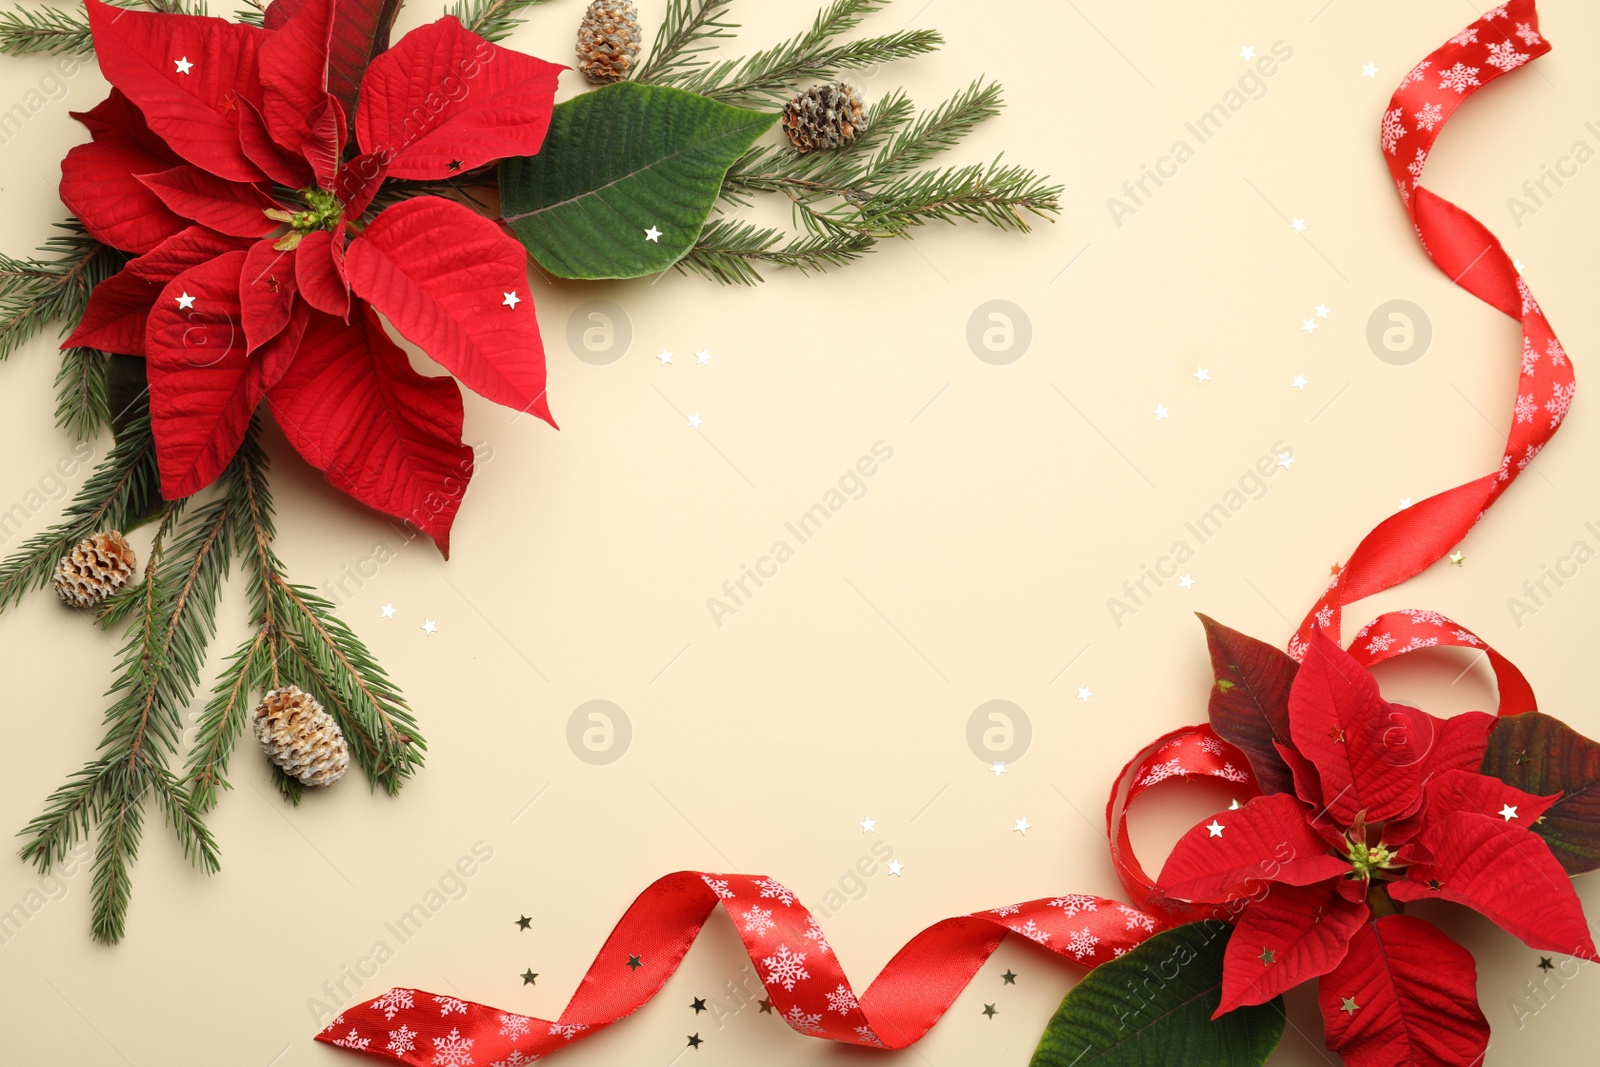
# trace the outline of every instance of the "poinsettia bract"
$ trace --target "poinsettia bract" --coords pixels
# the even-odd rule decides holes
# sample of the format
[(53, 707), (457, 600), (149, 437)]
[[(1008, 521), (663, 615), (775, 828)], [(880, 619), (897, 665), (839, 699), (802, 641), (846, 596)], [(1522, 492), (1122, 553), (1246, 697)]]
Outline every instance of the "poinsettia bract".
[(228, 464), (263, 400), (297, 451), (335, 486), (362, 502), (419, 526), (447, 552), (450, 529), (472, 471), (472, 450), (460, 442), (464, 407), (455, 384), (418, 373), (380, 325), (378, 313), (467, 387), (496, 402), (552, 420), (545, 395), (545, 364), (521, 246), (494, 223), (452, 199), (417, 194), (371, 210), (385, 179), (443, 180), (498, 159), (537, 153), (549, 123), (559, 66), (490, 44), (448, 17), (414, 30), (389, 48), (387, 18), (367, 0), (275, 0), (260, 28), (215, 18), (139, 11), (86, 0), (97, 57), (114, 91), (81, 119), (92, 137), (64, 160), (61, 197), (95, 238), (136, 257), (94, 292), (82, 324), (64, 343), (145, 357), (163, 495), (173, 500), (208, 486)]
[(1471, 1063), (1488, 1045), (1488, 1025), (1478, 1007), (1472, 957), (1426, 921), (1397, 914), (1397, 905), (1421, 899), (1446, 899), (1473, 908), (1533, 947), (1596, 960), (1596, 948), (1569, 878), (1532, 826), (1558, 797), (1538, 797), (1479, 772), (1494, 717), (1476, 712), (1444, 719), (1382, 699), (1371, 672), (1335, 643), (1317, 632), (1289, 688), (1287, 725), (1292, 746), (1272, 742), (1294, 788), (1253, 799), (1190, 830), (1176, 845), (1159, 878), (1160, 889), (1179, 901), (1230, 905), (1238, 915), (1225, 957), (1223, 994), (1217, 1014), (1265, 1001), (1307, 980), (1319, 977), (1330, 1046), (1355, 1067)]

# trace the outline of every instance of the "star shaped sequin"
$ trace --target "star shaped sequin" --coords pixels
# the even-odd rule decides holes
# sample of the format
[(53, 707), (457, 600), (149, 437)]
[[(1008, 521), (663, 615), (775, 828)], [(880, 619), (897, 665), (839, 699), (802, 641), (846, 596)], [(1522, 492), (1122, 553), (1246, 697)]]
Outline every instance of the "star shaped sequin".
[(705, 998), (695, 997), (690, 1006), (693, 1011), (698, 1014), (707, 1010), (706, 1002)]
[(192, 309), (196, 298), (184, 291), (176, 299), (177, 304), (180, 309)]
[(191, 72), (194, 64), (188, 60), (186, 55), (174, 61), (177, 73), (187, 75)]
[(503, 293), (503, 305), (514, 310), (521, 301), (521, 299), (515, 291)]
[(1009, 969), (1001, 976), (1005, 985), (1015, 985), (1016, 974)]
[(529, 930), (531, 926), (531, 917), (522, 914), (515, 922), (519, 929), (524, 930)]
[(662, 232), (654, 226), (645, 231), (645, 239), (650, 242), (655, 243), (659, 243)]
[(1352, 1016), (1359, 1010), (1359, 1006), (1354, 998), (1344, 997), (1342, 1000), (1342, 1006), (1340, 1010), (1347, 1014)]
[(636, 970), (643, 966), (640, 955), (630, 955), (626, 964), (630, 970)]
[(992, 1018), (997, 1014), (997, 1009), (995, 1004), (985, 1004), (982, 1013), (985, 1017)]
[(1210, 838), (1221, 838), (1226, 827), (1214, 819), (1207, 827)]
[(530, 968), (521, 975), (524, 984), (535, 985), (538, 974), (534, 972)]
[(697, 1050), (702, 1042), (702, 1040), (697, 1033), (689, 1035), (687, 1039), (687, 1047), (692, 1048)]

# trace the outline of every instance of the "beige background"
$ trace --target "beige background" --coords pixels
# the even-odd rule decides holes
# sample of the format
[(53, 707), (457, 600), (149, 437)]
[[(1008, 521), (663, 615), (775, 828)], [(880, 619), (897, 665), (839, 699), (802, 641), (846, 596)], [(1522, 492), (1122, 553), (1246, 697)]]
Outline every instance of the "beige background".
[[(983, 72), (1004, 80), (1011, 106), (958, 156), (1029, 163), (1066, 184), (1064, 218), (1028, 237), (940, 226), (840, 273), (732, 291), (680, 276), (598, 287), (536, 284), (560, 433), (469, 397), (468, 438), (493, 448), (460, 515), (452, 562), (328, 491), (274, 439), (282, 553), (300, 581), (333, 582), (377, 553), (395, 557), (342, 596), (344, 613), (406, 689), (431, 744), (427, 769), (395, 800), (369, 794), (356, 777), (294, 811), (279, 805), (253, 749), (241, 748), (214, 825), (225, 869), (209, 880), (188, 869), (152, 813), (125, 944), (104, 949), (88, 941), (88, 874), (77, 874), (0, 951), (9, 1059), (144, 1064), (332, 1065), (310, 1006), (479, 840), (494, 856), (352, 999), (408, 984), (554, 1018), (622, 909), (653, 878), (674, 868), (733, 869), (779, 877), (814, 905), (877, 840), (905, 863), (825, 922), (859, 989), (915, 930), (944, 916), (1070, 890), (1117, 894), (1097, 819), (1112, 773), (1143, 740), (1203, 716), (1208, 672), (1194, 609), (1278, 642), (1362, 533), (1397, 506), (1495, 468), (1516, 380), (1516, 326), (1440, 277), (1417, 248), (1375, 146), (1380, 110), (1405, 70), (1479, 12), (1469, 2), (1340, 0), (1205, 4), (904, 1), (870, 27), (938, 26), (946, 51), (863, 79), (870, 96), (902, 84), (929, 105)], [(1518, 229), (1505, 203), (1600, 121), (1600, 15), (1576, 0), (1547, 0), (1543, 17), (1556, 52), (1474, 99), (1437, 148), (1428, 181), (1502, 234), (1588, 381), (1600, 335), (1591, 317), (1600, 172), (1585, 169)], [(1464, 567), (1439, 566), (1378, 605), (1438, 608), (1478, 631), (1523, 666), (1547, 709), (1595, 735), (1593, 628), (1600, 578), (1586, 569), (1519, 627), (1506, 600), (1581, 539), (1595, 546), (1597, 422), (1583, 395), (1556, 443), (1466, 543)], [(20, 828), (97, 744), (113, 645), (41, 595), (0, 618), (0, 656), (9, 692), (0, 827)], [(718, 1025), (686, 1007), (693, 996), (716, 997), (745, 964), (726, 920), (717, 916), (657, 1002), (563, 1057), (568, 1064), (669, 1064), (698, 1030), (697, 1063), (865, 1063), (748, 1010)], [(1077, 970), (1008, 941), (906, 1064), (1020, 1064)], [(1453, 912), (1443, 922), (1475, 952), (1498, 1065), (1591, 1054), (1596, 979), (1581, 975), (1519, 1031), (1510, 1002), (1537, 975), (1535, 954), (1477, 919)], [(82, 134), (65, 112), (96, 102), (103, 84), (88, 70), (0, 150), (0, 245), (21, 254), (50, 233), (58, 159)], [(0, 368), (6, 447), (0, 506), (21, 500), (70, 444), (52, 425), (52, 344), (40, 339)], [(1104, 604), (1281, 440), (1297, 459), (1190, 561), (1192, 591), (1170, 583), (1119, 630)], [(1147, 206), (1115, 227), (1105, 203), (1238, 81), (1244, 44), (1264, 53), (1279, 40), (1294, 56)], [(747, 605), (715, 627), (705, 604), (880, 439), (894, 457)], [(1445, 711), (1493, 705), (1486, 671), (1443, 657), (1384, 677), (1387, 693)], [(1032, 750), (997, 780), (966, 746), (968, 715), (995, 697), (1017, 702), (1032, 720)], [(1380, 363), (1363, 336), (1372, 309), (1395, 297), (1419, 303), (1435, 329), (1432, 351), (1410, 367)], [(626, 708), (635, 736), (624, 759), (600, 768), (577, 760), (565, 741), (569, 713), (596, 697)], [(609, 367), (580, 363), (564, 341), (572, 309), (601, 295), (632, 320), (632, 348)], [(1015, 302), (1031, 320), (1032, 346), (1008, 367), (980, 362), (964, 339), (970, 314), (991, 298)], [(565, 61), (581, 3), (558, 0), (509, 43)], [(1325, 1063), (1314, 1000), (1299, 992), (1276, 1064)], [(1168, 817), (1138, 827), (1151, 863), (1215, 794), (1175, 785)], [(800, 28), (805, 12), (745, 1), (750, 47)], [(22, 98), (48, 61), (0, 61), (0, 103)], [(0, 862), (0, 907), (24, 900), (39, 877), (16, 860)], [(218, 648), (230, 650), (245, 621), (234, 589)], [(1312, 336), (1299, 327), (1324, 302), (1332, 311)]]

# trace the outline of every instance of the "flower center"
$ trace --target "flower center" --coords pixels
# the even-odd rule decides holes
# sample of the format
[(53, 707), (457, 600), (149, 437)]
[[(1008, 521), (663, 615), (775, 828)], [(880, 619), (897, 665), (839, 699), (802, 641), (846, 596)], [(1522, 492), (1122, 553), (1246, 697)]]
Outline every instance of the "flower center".
[(1397, 854), (1383, 844), (1369, 845), (1362, 841), (1354, 841), (1347, 838), (1348, 848), (1348, 858), (1355, 873), (1365, 880), (1371, 881), (1372, 872), (1376, 870), (1391, 870)]
[(291, 211), (280, 208), (267, 209), (264, 213), (270, 218), (288, 225), (290, 231), (277, 241), (273, 247), (284, 251), (293, 249), (306, 234), (319, 230), (334, 231), (343, 219), (344, 204), (334, 193), (313, 187), (299, 190), (299, 195), (308, 207), (302, 211)]

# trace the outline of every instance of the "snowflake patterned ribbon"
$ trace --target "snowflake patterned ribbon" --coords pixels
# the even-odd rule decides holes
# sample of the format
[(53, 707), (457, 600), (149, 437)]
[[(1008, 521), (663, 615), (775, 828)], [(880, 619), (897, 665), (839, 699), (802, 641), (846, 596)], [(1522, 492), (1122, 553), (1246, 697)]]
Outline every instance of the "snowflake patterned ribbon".
[[(1146, 746), (1118, 775), (1106, 809), (1112, 864), (1138, 908), (1085, 893), (1041, 899), (939, 921), (906, 944), (858, 998), (815, 920), (791, 892), (769, 877), (679, 871), (661, 878), (639, 896), (616, 926), (558, 1021), (548, 1021), (407, 988), (348, 1009), (317, 1036), (319, 1041), (408, 1063), (438, 1067), (520, 1067), (624, 1019), (659, 992), (719, 904), (732, 919), (777, 1012), (796, 1032), (846, 1044), (901, 1050), (918, 1040), (934, 1025), (1007, 934), (1017, 934), (1061, 958), (1092, 968), (1174, 924), (1206, 914), (1163, 897), (1134, 856), (1126, 811), (1135, 798), (1168, 780), (1210, 777), (1230, 783), (1242, 804), (1260, 793), (1243, 754), (1203, 725), (1174, 730)], [(1344, 606), (1405, 581), (1449, 553), (1549, 441), (1567, 414), (1575, 389), (1570, 362), (1532, 294), (1496, 238), (1478, 220), (1419, 184), (1430, 150), (1447, 120), (1470, 95), (1551, 49), (1539, 31), (1535, 0), (1516, 0), (1492, 9), (1413, 68), (1400, 83), (1380, 123), (1380, 148), (1425, 251), (1458, 285), (1523, 324), (1521, 373), (1510, 433), (1497, 470), (1405, 509), (1380, 523), (1360, 544), (1289, 642), (1290, 654), (1301, 657), (1314, 630), (1337, 639)], [(1533, 691), (1518, 669), (1474, 634), (1437, 612), (1411, 610), (1385, 613), (1359, 631), (1349, 651), (1365, 666), (1431, 646), (1457, 646), (1484, 650), (1499, 682), (1501, 715), (1534, 709)]]
[(660, 990), (719, 904), (733, 921), (777, 1013), (797, 1032), (843, 1043), (889, 1049), (905, 1048), (923, 1036), (1008, 934), (1018, 934), (1057, 956), (1087, 967), (1118, 957), (1168, 924), (1120, 902), (1085, 894), (1040, 899), (940, 921), (913, 938), (858, 997), (817, 923), (793, 893), (774, 879), (730, 873), (677, 872), (659, 880), (643, 892), (620, 920), (559, 1020), (544, 1020), (403, 987), (343, 1012), (317, 1038), (328, 1043), (417, 1065), (518, 1067), (599, 1031), (636, 1010)]

